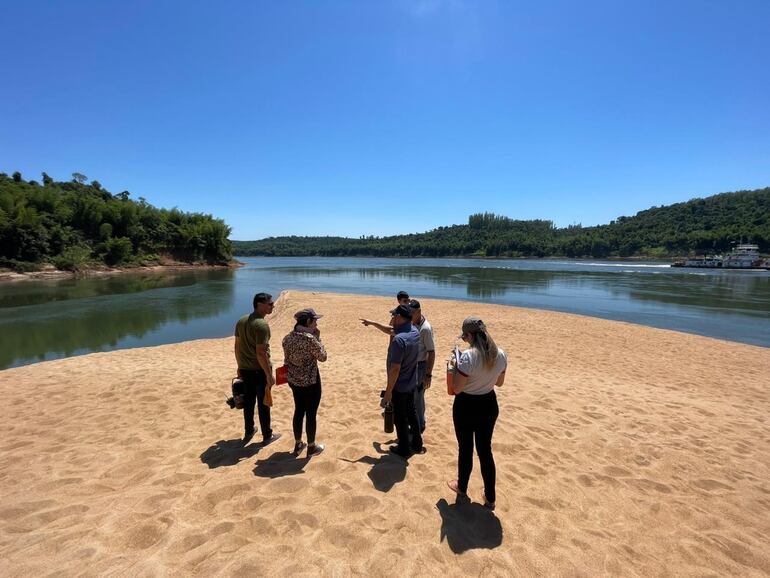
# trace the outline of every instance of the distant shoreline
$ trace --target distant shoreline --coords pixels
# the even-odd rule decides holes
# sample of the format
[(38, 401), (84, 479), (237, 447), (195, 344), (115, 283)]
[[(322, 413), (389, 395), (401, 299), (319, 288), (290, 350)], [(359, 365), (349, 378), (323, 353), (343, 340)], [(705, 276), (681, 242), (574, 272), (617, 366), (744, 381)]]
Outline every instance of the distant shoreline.
[(218, 269), (233, 269), (243, 266), (242, 262), (235, 260), (229, 264), (223, 265), (177, 263), (162, 265), (127, 267), (108, 267), (88, 269), (77, 271), (60, 270), (50, 266), (39, 271), (25, 272), (17, 272), (6, 269), (0, 269), (0, 283), (13, 283), (26, 281), (59, 280), (74, 278), (93, 278), (127, 274), (150, 273), (166, 273), (195, 270)]
[(348, 258), (371, 259), (461, 259), (486, 260), (515, 260), (538, 261), (556, 260), (579, 261), (618, 261), (622, 262), (647, 261), (654, 261), (664, 263), (672, 262), (683, 257), (660, 258), (643, 256), (619, 257), (583, 257), (549, 256), (544, 257), (526, 256), (513, 257), (505, 256), (483, 256), (477, 255), (413, 256), (398, 255), (392, 256), (350, 255), (309, 255), (235, 255), (236, 258), (317, 258), (340, 259)]

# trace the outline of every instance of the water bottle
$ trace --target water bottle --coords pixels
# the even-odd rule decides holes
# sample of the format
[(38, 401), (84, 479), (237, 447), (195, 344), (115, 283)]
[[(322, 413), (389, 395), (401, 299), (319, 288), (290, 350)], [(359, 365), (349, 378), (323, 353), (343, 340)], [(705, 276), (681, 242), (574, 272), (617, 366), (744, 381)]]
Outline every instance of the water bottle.
[(394, 412), (393, 408), (392, 403), (387, 403), (382, 414), (384, 421), (384, 433), (392, 433), (394, 430)]

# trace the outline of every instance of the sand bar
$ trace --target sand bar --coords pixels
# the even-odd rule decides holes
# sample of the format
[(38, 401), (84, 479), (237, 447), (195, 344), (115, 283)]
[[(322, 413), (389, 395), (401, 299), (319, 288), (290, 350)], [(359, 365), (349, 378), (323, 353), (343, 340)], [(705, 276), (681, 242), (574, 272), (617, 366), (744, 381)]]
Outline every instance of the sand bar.
[(427, 392), (427, 454), (405, 461), (382, 454), (392, 436), (383, 433), (377, 394), (384, 385), (386, 336), (357, 322), (358, 316), (386, 320), (393, 298), (290, 292), (283, 295), (272, 318), (274, 360), (281, 361), (280, 338), (291, 328), (293, 311), (309, 305), (325, 315), (320, 324), (330, 360), (322, 366), (324, 393), (319, 415), (319, 439), (328, 445), (325, 453), (311, 460), (290, 457), (292, 398), (285, 386), (274, 389), (273, 424), (284, 437), (270, 447), (241, 446), (242, 416), (223, 403), (234, 369), (231, 338), (94, 354), (0, 371), (3, 402), (0, 423), (0, 576), (213, 576), (401, 576), (770, 576), (770, 349), (580, 316), (458, 301), (421, 300), (435, 331), (440, 360), (447, 355), (465, 315), (480, 314), (510, 359), (507, 384), (498, 392), (501, 412), (493, 442), (498, 471), (498, 504), (494, 516), (481, 507), (481, 482), (476, 462), (470, 486), (471, 504), (457, 505), (444, 482), (455, 474), (457, 449), (439, 360), (435, 387)]

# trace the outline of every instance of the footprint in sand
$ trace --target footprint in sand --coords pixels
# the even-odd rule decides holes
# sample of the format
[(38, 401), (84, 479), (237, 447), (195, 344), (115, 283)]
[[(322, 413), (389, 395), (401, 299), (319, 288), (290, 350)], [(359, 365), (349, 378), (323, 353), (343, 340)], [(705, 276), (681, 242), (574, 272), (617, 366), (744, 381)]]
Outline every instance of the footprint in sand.
[(642, 478), (640, 479), (635, 479), (627, 480), (628, 484), (636, 487), (643, 490), (651, 490), (662, 493), (671, 493), (672, 491), (671, 487), (665, 484), (660, 483), (649, 479)]
[(161, 518), (147, 523), (140, 524), (133, 527), (123, 534), (116, 537), (118, 539), (121, 546), (132, 550), (145, 550), (151, 547), (163, 539), (167, 534), (167, 530), (171, 523), (169, 519), (165, 518)]
[(711, 492), (730, 491), (734, 489), (733, 486), (728, 485), (712, 479), (700, 479), (693, 482), (692, 481), (692, 485), (704, 491)]
[(625, 477), (631, 475), (631, 472), (623, 468), (615, 466), (604, 466), (604, 472), (608, 475), (614, 477)]

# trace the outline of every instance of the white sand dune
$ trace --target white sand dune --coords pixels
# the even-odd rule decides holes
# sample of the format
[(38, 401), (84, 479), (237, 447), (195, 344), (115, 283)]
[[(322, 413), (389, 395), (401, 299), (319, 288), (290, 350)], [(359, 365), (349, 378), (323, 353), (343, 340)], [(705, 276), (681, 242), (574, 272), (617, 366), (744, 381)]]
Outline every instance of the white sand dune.
[(232, 337), (89, 355), (0, 371), (3, 400), (0, 426), (0, 574), (4, 576), (211, 576), (483, 575), (498, 576), (769, 576), (770, 568), (770, 349), (572, 315), (457, 301), (421, 300), (436, 332), (439, 360), (447, 355), (465, 315), (480, 314), (509, 358), (508, 382), (498, 392), (501, 410), (493, 444), (498, 470), (497, 510), (493, 515), (480, 506), (482, 486), (477, 461), (469, 490), (473, 503), (457, 505), (445, 482), (456, 475), (456, 445), (440, 360), (434, 387), (427, 394), (426, 454), (404, 462), (385, 453), (391, 435), (383, 434), (378, 392), (384, 385), (386, 336), (357, 322), (358, 316), (387, 320), (392, 298), (291, 292), (283, 294), (272, 318), (274, 360), (281, 361), (280, 339), (291, 327), (293, 311), (309, 305), (326, 316), (319, 322), (330, 359), (322, 368), (324, 391), (319, 417), (319, 440), (327, 444), (326, 452), (312, 460), (290, 456), (292, 399), (286, 385), (274, 388), (273, 424), (284, 436), (271, 446), (241, 445), (242, 415), (223, 404), (234, 369)]

